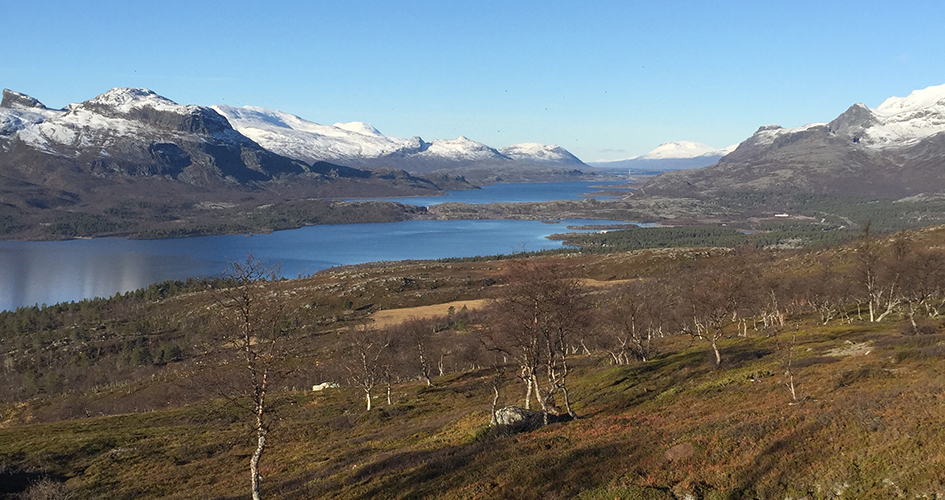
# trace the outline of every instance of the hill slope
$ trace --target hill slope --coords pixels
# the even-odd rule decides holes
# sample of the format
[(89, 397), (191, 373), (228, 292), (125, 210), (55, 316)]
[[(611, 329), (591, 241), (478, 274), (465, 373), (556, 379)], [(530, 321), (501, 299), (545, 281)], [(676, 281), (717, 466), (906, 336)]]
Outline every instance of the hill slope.
[[(943, 437), (945, 376), (940, 369), (945, 339), (939, 320), (923, 317), (913, 329), (906, 304), (882, 321), (870, 322), (851, 296), (862, 251), (878, 251), (882, 287), (896, 276), (883, 266), (896, 260), (894, 239), (882, 238), (872, 248), (845, 246), (810, 252), (733, 252), (702, 248), (529, 259), (529, 265), (559, 264), (580, 277), (603, 320), (590, 329), (569, 360), (568, 390), (578, 417), (525, 433), (497, 432), (489, 426), (492, 403), (520, 405), (525, 391), (516, 365), (475, 357), (479, 327), (493, 320), (459, 311), (421, 327), (431, 333), (427, 347), (443, 368), (430, 387), (417, 379), (416, 346), (410, 341), (387, 368), (405, 371), (387, 394), (379, 381), (372, 411), (364, 411), (364, 391), (346, 377), (345, 355), (372, 311), (504, 296), (518, 262), (506, 260), (465, 263), (422, 262), (377, 264), (326, 271), (309, 278), (260, 284), (261, 296), (285, 298), (300, 330), (274, 398), (279, 420), (263, 462), (263, 494), (283, 498), (437, 498), (441, 499), (534, 498), (865, 498), (931, 498), (945, 489)], [(52, 491), (81, 497), (140, 498), (231, 498), (249, 490), (246, 466), (254, 446), (241, 405), (218, 398), (219, 390), (242, 379), (244, 366), (233, 366), (225, 345), (214, 345), (215, 303), (206, 283), (166, 284), (125, 297), (0, 315), (0, 327), (17, 331), (0, 339), (7, 357), (0, 434), (0, 493)], [(631, 316), (644, 331), (659, 317), (668, 327), (648, 340), (647, 361), (617, 356), (621, 344), (612, 329)], [(716, 363), (707, 340), (676, 329), (699, 315), (728, 306), (740, 313), (721, 313), (720, 362)], [(945, 243), (943, 227), (902, 234), (916, 245), (905, 254), (911, 260)], [(708, 291), (749, 285), (750, 276), (760, 285), (730, 304), (709, 300), (709, 309), (692, 308)], [(934, 277), (934, 304), (941, 305), (944, 281)], [(304, 388), (336, 380), (346, 386), (313, 391)], [(669, 328), (678, 306), (682, 323)], [(634, 288), (647, 296), (618, 295)], [(655, 299), (658, 308), (635, 307)], [(918, 290), (913, 282), (899, 291)]]

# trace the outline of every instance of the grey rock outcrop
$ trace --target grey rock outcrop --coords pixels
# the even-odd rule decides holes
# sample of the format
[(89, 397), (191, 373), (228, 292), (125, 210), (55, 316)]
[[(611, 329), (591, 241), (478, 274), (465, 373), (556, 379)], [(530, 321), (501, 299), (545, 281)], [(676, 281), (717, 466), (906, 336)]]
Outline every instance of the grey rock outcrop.
[[(544, 425), (544, 417), (542, 412), (513, 406), (508, 406), (497, 410), (495, 415), (497, 427), (517, 432), (527, 431), (536, 429)], [(549, 414), (549, 422), (552, 421), (553, 416)]]
[(28, 95), (7, 89), (3, 89), (2, 100), (0, 100), (0, 107), (5, 108), (36, 108), (44, 110), (49, 109), (38, 100)]

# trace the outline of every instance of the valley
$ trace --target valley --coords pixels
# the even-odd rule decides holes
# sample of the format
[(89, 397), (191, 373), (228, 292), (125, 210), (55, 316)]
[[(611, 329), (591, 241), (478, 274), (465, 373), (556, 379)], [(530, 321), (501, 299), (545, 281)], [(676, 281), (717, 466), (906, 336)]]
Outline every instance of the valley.
[[(2, 294), (21, 298), (32, 288), (81, 289), (72, 299), (26, 299), (0, 312), (0, 495), (17, 498), (113, 497), (234, 498), (254, 483), (265, 495), (283, 498), (929, 498), (943, 494), (941, 412), (945, 262), (945, 199), (940, 166), (945, 155), (945, 85), (869, 107), (857, 104), (832, 121), (788, 129), (766, 125), (736, 147), (719, 150), (691, 142), (667, 143), (627, 168), (712, 161), (712, 165), (623, 180), (628, 171), (594, 169), (559, 146), (524, 143), (497, 149), (469, 139), (398, 139), (360, 121), (321, 125), (287, 113), (258, 107), (180, 105), (146, 89), (119, 88), (57, 111), (17, 92), (5, 91), (0, 113), (0, 234), (8, 240), (0, 248), (16, 270), (32, 259), (42, 278), (15, 277)], [(491, 200), (483, 185), (513, 181), (574, 183), (570, 194)], [(550, 184), (503, 185), (511, 192), (559, 188)], [(91, 291), (97, 275), (113, 279), (107, 292)], [(459, 203), (443, 193), (482, 189)], [(177, 275), (147, 275), (147, 271), (183, 267)], [(73, 286), (54, 280), (60, 273), (78, 281)]]

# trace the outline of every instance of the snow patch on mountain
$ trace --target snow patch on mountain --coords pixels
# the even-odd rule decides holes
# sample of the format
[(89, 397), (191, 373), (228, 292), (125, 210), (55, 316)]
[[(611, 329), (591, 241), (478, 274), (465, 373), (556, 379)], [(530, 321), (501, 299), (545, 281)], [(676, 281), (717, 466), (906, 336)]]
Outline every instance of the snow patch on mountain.
[(39, 124), (53, 116), (55, 112), (34, 110), (29, 108), (25, 109), (13, 108), (0, 108), (0, 135), (11, 135), (22, 129)]
[(826, 123), (811, 123), (799, 127), (787, 129), (775, 124), (762, 126), (755, 133), (749, 140), (754, 144), (761, 145), (769, 145), (774, 143), (776, 139), (783, 136), (803, 132), (818, 127), (823, 127), (827, 125)]
[(903, 147), (911, 145), (925, 138), (945, 131), (945, 84), (911, 92), (906, 98), (891, 97), (876, 108), (871, 110), (878, 123), (864, 129), (864, 145), (878, 148)]
[(906, 114), (942, 105), (945, 98), (945, 84), (941, 85), (933, 86), (911, 92), (907, 97), (891, 97), (886, 100), (879, 106), (872, 111), (879, 116), (890, 116)]
[(364, 122), (354, 121), (355, 122), (343, 123), (335, 123), (334, 127), (356, 133), (369, 136), (378, 136), (383, 137), (383, 134), (369, 124)]

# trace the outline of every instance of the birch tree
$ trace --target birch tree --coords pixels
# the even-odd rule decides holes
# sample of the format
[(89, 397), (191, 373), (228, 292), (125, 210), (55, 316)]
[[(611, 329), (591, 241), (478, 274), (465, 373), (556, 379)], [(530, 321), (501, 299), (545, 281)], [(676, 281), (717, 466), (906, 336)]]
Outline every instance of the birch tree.
[(509, 283), (495, 304), (497, 316), (484, 334), (484, 342), (489, 350), (502, 353), (516, 362), (519, 367), (519, 376), (525, 386), (525, 408), (530, 409), (532, 397), (538, 402), (547, 423), (549, 413), (557, 409), (556, 396), (560, 394), (568, 414), (574, 417), (567, 381), (572, 369), (569, 359), (570, 350), (580, 344), (580, 335), (587, 324), (589, 305), (586, 300), (586, 291), (579, 281), (569, 276), (564, 267), (557, 264), (535, 264), (524, 261), (513, 264), (508, 274)]
[(287, 345), (291, 328), (284, 301), (267, 286), (278, 277), (278, 267), (268, 267), (250, 254), (244, 262), (232, 261), (222, 277), (229, 286), (214, 291), (213, 296), (221, 311), (219, 316), (221, 344), (234, 359), (242, 364), (243, 376), (238, 379), (234, 401), (247, 409), (252, 417), (252, 430), (256, 439), (256, 446), (250, 458), (251, 492), (253, 500), (261, 499), (261, 479), (259, 465), (268, 444), (267, 440), (273, 425), (272, 404), (269, 392), (275, 378), (286, 374), (282, 364), (289, 350)]
[(344, 368), (353, 384), (361, 388), (365, 398), (366, 411), (370, 411), (373, 407), (372, 400), (372, 391), (378, 384), (391, 381), (391, 366), (387, 358), (391, 344), (390, 331), (375, 328), (371, 325), (365, 324), (350, 329), (346, 335), (346, 341), (347, 347), (343, 362)]

